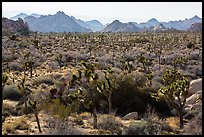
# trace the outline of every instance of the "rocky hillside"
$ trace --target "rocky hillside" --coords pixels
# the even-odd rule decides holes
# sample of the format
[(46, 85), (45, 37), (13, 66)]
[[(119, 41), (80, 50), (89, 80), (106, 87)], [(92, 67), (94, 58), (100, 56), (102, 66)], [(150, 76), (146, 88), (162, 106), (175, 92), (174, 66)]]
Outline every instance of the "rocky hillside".
[(172, 21), (165, 23), (166, 22), (163, 23), (166, 28), (174, 28), (178, 30), (186, 30), (194, 23), (201, 23), (202, 22), (202, 18), (199, 18), (197, 15), (193, 17), (188, 19), (176, 21)]
[(55, 15), (42, 16), (38, 18), (32, 17), (27, 17), (24, 19), (28, 24), (30, 28), (32, 31), (45, 32), (89, 32), (92, 30), (83, 27), (81, 26), (70, 17), (63, 12), (58, 11)]
[(18, 34), (28, 35), (29, 31), (29, 26), (20, 18), (16, 21), (10, 20), (6, 18), (2, 18), (2, 33), (3, 37), (5, 35), (15, 34), (13, 33)]
[(87, 23), (90, 27), (90, 29), (92, 29), (94, 31), (98, 31), (102, 30), (105, 26), (98, 21), (99, 20), (89, 20), (91, 21), (86, 21), (86, 25)]
[(193, 23), (188, 30), (195, 31), (202, 31), (202, 23)]

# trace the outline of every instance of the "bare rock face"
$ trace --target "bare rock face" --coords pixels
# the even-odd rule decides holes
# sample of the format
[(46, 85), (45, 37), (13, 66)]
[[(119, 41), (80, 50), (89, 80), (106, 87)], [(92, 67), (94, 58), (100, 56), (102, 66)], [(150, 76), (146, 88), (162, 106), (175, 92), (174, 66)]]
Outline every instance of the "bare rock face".
[(25, 24), (24, 21), (20, 18), (16, 21), (10, 20), (6, 18), (2, 18), (2, 35), (11, 34), (15, 33), (16, 35), (16, 33), (19, 34), (27, 35), (29, 31), (29, 28), (26, 22)]
[[(184, 107), (184, 111), (185, 115), (184, 118), (191, 118), (200, 113), (202, 113), (202, 78), (198, 79), (197, 79), (190, 82), (189, 94), (188, 95), (186, 99), (186, 103)], [(174, 115), (177, 115), (177, 113), (175, 109), (172, 109), (171, 113)], [(178, 100), (177, 97), (176, 100)]]
[(190, 85), (188, 97), (189, 97), (199, 91), (202, 91), (202, 78), (198, 79), (197, 79), (190, 82)]
[(122, 118), (124, 120), (131, 120), (129, 119), (137, 120), (138, 118), (138, 112), (132, 112), (130, 113), (129, 113)]
[(187, 117), (191, 118), (195, 116), (195, 115), (199, 115), (198, 116), (202, 114), (202, 78), (199, 79), (195, 80), (194, 80), (190, 83), (190, 87), (189, 92), (190, 95), (186, 100), (185, 108), (183, 109), (188, 113), (183, 117), (185, 118), (189, 118)]

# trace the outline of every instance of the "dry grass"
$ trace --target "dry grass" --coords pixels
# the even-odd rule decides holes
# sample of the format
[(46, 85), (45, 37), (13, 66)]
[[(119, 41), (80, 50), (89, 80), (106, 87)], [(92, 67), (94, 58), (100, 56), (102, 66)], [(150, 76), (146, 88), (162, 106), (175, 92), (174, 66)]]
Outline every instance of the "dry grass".
[(167, 120), (166, 121), (171, 128), (175, 129), (179, 129), (179, 126), (180, 122), (178, 117), (169, 117), (165, 119)]
[(9, 134), (13, 134), (17, 133), (14, 131), (19, 130), (29, 130), (30, 126), (27, 122), (27, 120), (25, 116), (22, 116), (14, 119), (12, 119), (14, 120), (6, 123), (3, 123), (2, 128), (2, 132), (4, 135)]

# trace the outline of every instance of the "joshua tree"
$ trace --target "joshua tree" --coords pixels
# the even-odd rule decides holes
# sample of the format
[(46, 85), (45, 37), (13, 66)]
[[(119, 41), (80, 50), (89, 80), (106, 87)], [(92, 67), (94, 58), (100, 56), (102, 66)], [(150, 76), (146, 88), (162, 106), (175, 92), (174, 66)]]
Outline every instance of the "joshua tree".
[(33, 108), (32, 109), (34, 112), (36, 119), (36, 120), (40, 134), (42, 131), (40, 125), (39, 118), (38, 117), (37, 106), (37, 102), (35, 99), (34, 101), (30, 100), (28, 101), (29, 105)]
[(134, 69), (134, 65), (133, 67), (132, 61), (122, 60), (121, 59), (122, 68), (123, 72), (124, 70), (126, 75), (128, 73), (126, 72), (131, 73)]
[(98, 89), (97, 91), (98, 79), (98, 75), (95, 71), (95, 65), (91, 63), (85, 62), (84, 61), (81, 63), (84, 68), (84, 70), (82, 71), (78, 70), (78, 76), (74, 75), (73, 75), (71, 80), (70, 83), (70, 87), (77, 84), (80, 90), (80, 91), (84, 91), (84, 105), (87, 106), (91, 104), (93, 109), (93, 127), (96, 128), (97, 128), (97, 118), (96, 103), (98, 99), (97, 100)]
[(7, 75), (3, 73), (2, 76), (2, 106), (3, 104), (3, 90), (5, 85), (6, 85), (8, 78), (8, 76)]
[(38, 48), (39, 50), (39, 46), (38, 43), (39, 45), (39, 40), (37, 40), (37, 32), (35, 32), (34, 40), (33, 43), (37, 50)]
[(146, 65), (147, 60), (143, 54), (144, 53), (141, 53), (137, 56), (138, 62), (142, 63), (144, 71), (145, 74), (147, 72)]
[(23, 63), (24, 73), (24, 77), (25, 75), (25, 73), (28, 68), (30, 69), (30, 77), (32, 78), (33, 67), (34, 63), (34, 59), (32, 57), (31, 59), (30, 52), (29, 52), (24, 55), (25, 61), (24, 65)]
[(25, 84), (25, 77), (24, 77), (21, 82), (21, 83), (17, 85), (18, 88), (22, 95), (23, 96), (21, 100), (17, 105), (25, 104), (25, 113), (27, 116), (27, 102), (29, 98), (29, 96), (32, 92)]
[(156, 52), (155, 53), (158, 58), (159, 65), (159, 69), (161, 69), (160, 63), (161, 65), (160, 61), (161, 62), (162, 49), (158, 49), (154, 51)]
[(194, 44), (191, 42), (190, 41), (187, 45), (187, 47), (189, 50), (189, 57), (191, 52), (190, 51), (193, 47), (194, 49)]
[(149, 81), (149, 85), (151, 88), (152, 84), (153, 75), (151, 71), (150, 73), (148, 73), (145, 75)]
[(164, 74), (163, 76), (164, 86), (160, 88), (156, 94), (152, 94), (152, 96), (159, 100), (162, 99), (166, 100), (169, 106), (176, 109), (177, 112), (179, 116), (180, 120), (180, 127), (182, 130), (183, 126), (183, 110), (185, 105), (190, 83), (186, 76), (181, 75), (181, 74), (176, 71), (172, 70), (167, 70)]
[(102, 92), (107, 98), (108, 99), (109, 113), (110, 115), (112, 112), (112, 92), (114, 87), (115, 79), (116, 81), (116, 76), (113, 75), (113, 70), (110, 69), (112, 68), (108, 68), (108, 69), (103, 71), (105, 75), (105, 81), (102, 81), (98, 82), (98, 88), (99, 92)]
[(32, 78), (33, 67), (34, 63), (33, 59), (29, 59), (25, 62), (24, 66), (27, 70), (28, 67), (30, 70), (30, 78)]
[(63, 67), (62, 55), (60, 52), (55, 58), (55, 59), (58, 63), (61, 69), (62, 65)]

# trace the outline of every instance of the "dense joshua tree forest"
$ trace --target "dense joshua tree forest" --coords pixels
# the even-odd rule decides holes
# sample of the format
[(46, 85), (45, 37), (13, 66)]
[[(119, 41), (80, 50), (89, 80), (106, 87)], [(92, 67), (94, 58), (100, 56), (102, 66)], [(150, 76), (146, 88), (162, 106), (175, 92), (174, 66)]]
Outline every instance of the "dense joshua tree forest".
[[(187, 108), (190, 95), (189, 90), (191, 81), (202, 78), (202, 33), (190, 31), (165, 31), (163, 32), (123, 33), (100, 32), (90, 33), (46, 33), (32, 32), (28, 35), (7, 34), (2, 36), (2, 134), (6, 135), (15, 134), (47, 134), (51, 135), (58, 134), (81, 134), (93, 134), (142, 135), (195, 134), (202, 134), (202, 111), (199, 105), (193, 107), (194, 109)], [(197, 100), (202, 106), (202, 92)]]

